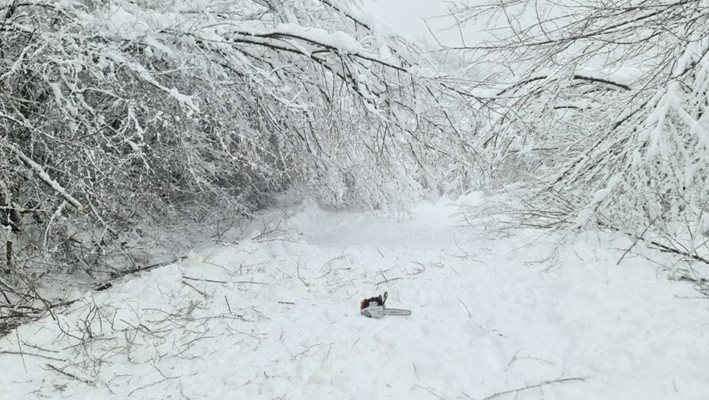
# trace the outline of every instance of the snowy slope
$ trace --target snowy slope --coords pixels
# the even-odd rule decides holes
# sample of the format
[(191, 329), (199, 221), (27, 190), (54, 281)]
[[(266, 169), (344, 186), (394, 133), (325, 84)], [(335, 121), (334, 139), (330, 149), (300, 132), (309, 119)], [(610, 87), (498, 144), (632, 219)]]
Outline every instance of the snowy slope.
[[(492, 235), (484, 229), (495, 224), (493, 219), (471, 226), (462, 222), (458, 205), (484, 202), (480, 193), (455, 202), (445, 201), (416, 208), (410, 216), (394, 219), (382, 215), (326, 212), (312, 205), (264, 215), (264, 226), (277, 229), (260, 234), (257, 229), (246, 240), (197, 252), (183, 261), (117, 283), (111, 290), (90, 293), (64, 313), (24, 326), (0, 341), (0, 399), (107, 399), (563, 399), (706, 399), (709, 392), (709, 304), (688, 283), (671, 281), (656, 267), (662, 256), (639, 247), (650, 259), (631, 253), (619, 267), (615, 263), (630, 243), (627, 239), (589, 232), (566, 238), (531, 230), (520, 230), (508, 235)], [(389, 290), (389, 307), (412, 308), (413, 316), (371, 320), (358, 315), (359, 299)]]

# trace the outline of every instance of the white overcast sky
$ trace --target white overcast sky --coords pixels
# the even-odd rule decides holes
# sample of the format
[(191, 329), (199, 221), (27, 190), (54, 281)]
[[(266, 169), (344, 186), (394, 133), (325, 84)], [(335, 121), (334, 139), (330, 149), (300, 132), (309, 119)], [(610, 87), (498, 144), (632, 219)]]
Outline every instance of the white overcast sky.
[(442, 0), (362, 0), (365, 12), (370, 13), (381, 22), (401, 34), (411, 36), (419, 40), (423, 39), (429, 42), (434, 42), (424, 22), (426, 18), (432, 29), (441, 41), (448, 45), (460, 45), (459, 34), (457, 30), (444, 31), (444, 27), (451, 24), (453, 20), (449, 18), (433, 18), (446, 14), (448, 9), (447, 3)]
[[(532, 2), (513, 2), (506, 4), (504, 17), (499, 13), (492, 19), (484, 18), (478, 21), (469, 23), (462, 28), (462, 34), (455, 26), (455, 19), (449, 15), (450, 0), (361, 0), (365, 12), (370, 14), (383, 24), (404, 35), (411, 36), (420, 41), (435, 43), (426, 26), (425, 19), (440, 42), (445, 45), (454, 47), (463, 45), (460, 35), (468, 46), (479, 44), (485, 40), (494, 39), (493, 31), (497, 35), (503, 34), (508, 27), (507, 18), (511, 18), (518, 29), (537, 23), (539, 15), (544, 19), (558, 16), (556, 8), (561, 7), (559, 3), (553, 1), (536, 3)], [(480, 5), (490, 3), (489, 0), (466, 0), (457, 2), (467, 5)]]

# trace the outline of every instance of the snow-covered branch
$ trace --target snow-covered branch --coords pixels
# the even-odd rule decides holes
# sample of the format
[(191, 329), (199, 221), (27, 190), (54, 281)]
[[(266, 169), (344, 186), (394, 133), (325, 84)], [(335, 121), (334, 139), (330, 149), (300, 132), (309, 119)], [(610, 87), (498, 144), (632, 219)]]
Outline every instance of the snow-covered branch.
[(14, 145), (3, 140), (0, 140), (0, 146), (7, 148), (13, 153), (24, 163), (35, 172), (38, 177), (45, 183), (51, 187), (53, 191), (66, 200), (70, 204), (79, 211), (83, 211), (84, 207), (81, 203), (70, 194), (68, 192), (64, 187), (55, 180), (51, 178), (49, 174), (45, 171), (43, 167), (26, 155), (18, 148)]

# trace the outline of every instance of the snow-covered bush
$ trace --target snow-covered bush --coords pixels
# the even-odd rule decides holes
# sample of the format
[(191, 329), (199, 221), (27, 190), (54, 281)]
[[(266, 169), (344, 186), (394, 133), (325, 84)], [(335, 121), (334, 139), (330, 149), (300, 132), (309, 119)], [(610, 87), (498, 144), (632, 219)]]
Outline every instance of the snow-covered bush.
[[(675, 246), (691, 254), (705, 241), (709, 195), (709, 119), (706, 112), (709, 102), (709, 8), (705, 1), (598, 1), (583, 2), (526, 1), (483, 5), (460, 2), (455, 12), (460, 21), (492, 21), (499, 29), (494, 40), (461, 50), (486, 55), (485, 60), (501, 63), (505, 67), (497, 69), (497, 91), (486, 104), (491, 116), (485, 147), (500, 174), (529, 182), (536, 188), (544, 190), (543, 205), (561, 220), (576, 226), (595, 223), (639, 234), (644, 231), (660, 233), (673, 238)], [(524, 170), (511, 175), (508, 166)]]

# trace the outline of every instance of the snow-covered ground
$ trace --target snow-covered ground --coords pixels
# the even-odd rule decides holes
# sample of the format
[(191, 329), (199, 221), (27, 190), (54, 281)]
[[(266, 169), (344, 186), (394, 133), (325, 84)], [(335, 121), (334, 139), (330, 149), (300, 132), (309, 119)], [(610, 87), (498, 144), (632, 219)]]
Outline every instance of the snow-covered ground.
[[(459, 205), (480, 204), (485, 197), (478, 193), (462, 199), (420, 206), (399, 219), (370, 213), (335, 213), (308, 204), (264, 214), (262, 226), (236, 243), (197, 251), (181, 262), (122, 280), (108, 290), (89, 293), (63, 313), (23, 326), (0, 341), (0, 399), (113, 399), (627, 399), (707, 399), (709, 389), (709, 303), (688, 282), (668, 280), (659, 264), (672, 262), (666, 256), (637, 246), (616, 265), (630, 241), (624, 237), (588, 232), (564, 237), (530, 229), (499, 233), (486, 230), (495, 226), (495, 219), (463, 219)], [(411, 317), (363, 318), (358, 311), (359, 299), (389, 291), (388, 306), (412, 309)]]

